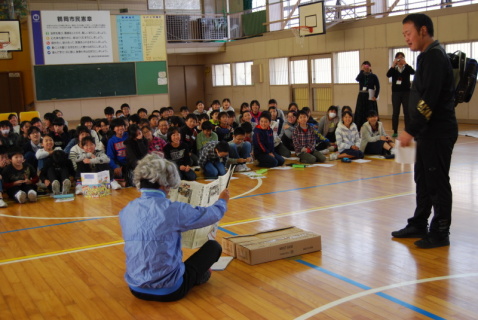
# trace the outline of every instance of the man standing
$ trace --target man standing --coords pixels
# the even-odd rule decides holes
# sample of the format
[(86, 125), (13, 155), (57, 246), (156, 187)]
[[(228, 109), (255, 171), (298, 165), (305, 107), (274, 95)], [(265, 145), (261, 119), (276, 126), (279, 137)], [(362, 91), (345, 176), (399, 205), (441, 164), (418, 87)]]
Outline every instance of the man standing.
[[(451, 222), (452, 198), (452, 192), (449, 180), (449, 172), (453, 148), (458, 136), (458, 127), (454, 107), (454, 82), (451, 64), (445, 52), (438, 42), (433, 39), (434, 33), (432, 20), (424, 14), (410, 14), (403, 21), (403, 34), (408, 45), (412, 51), (420, 51), (418, 58), (417, 69), (410, 94), (410, 122), (398, 138), (402, 146), (408, 146), (414, 137), (417, 142), (417, 154), (415, 166), (416, 198), (416, 207), (414, 216), (409, 219), (406, 227), (400, 230), (392, 232), (392, 236), (398, 238), (423, 238), (414, 243), (418, 248), (433, 248), (449, 245), (449, 230)], [(433, 208), (434, 214), (428, 231), (428, 219)]]
[(409, 105), (410, 79), (410, 75), (415, 74), (415, 70), (405, 61), (405, 56), (403, 52), (397, 52), (391, 67), (386, 74), (388, 78), (392, 77), (392, 103), (393, 107), (392, 126), (394, 132), (393, 135), (394, 138), (398, 136), (398, 129), (400, 110), (400, 106), (403, 105), (404, 121), (406, 127), (409, 121)]

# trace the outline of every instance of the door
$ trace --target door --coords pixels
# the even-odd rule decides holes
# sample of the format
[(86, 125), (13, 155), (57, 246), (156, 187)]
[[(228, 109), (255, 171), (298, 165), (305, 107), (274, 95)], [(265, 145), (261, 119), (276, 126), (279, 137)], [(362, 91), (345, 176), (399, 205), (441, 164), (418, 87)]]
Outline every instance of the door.
[(169, 66), (169, 78), (170, 82), (169, 91), (170, 103), (178, 113), (180, 106), (188, 106), (191, 113), (195, 108), (195, 103), (199, 100), (204, 100), (205, 95), (204, 90), (204, 66)]

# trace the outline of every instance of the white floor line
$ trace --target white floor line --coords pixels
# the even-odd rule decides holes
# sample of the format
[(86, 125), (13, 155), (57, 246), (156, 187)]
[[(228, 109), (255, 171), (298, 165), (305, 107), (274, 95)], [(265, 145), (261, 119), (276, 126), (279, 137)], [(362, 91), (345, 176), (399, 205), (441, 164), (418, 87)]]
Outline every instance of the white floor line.
[(258, 189), (262, 184), (262, 180), (261, 178), (257, 178), (258, 182), (256, 186), (248, 191), (239, 195), (232, 197), (231, 198), (231, 199), (235, 199), (241, 197), (250, 193)]
[[(44, 220), (75, 220), (92, 219), (113, 218), (118, 218), (118, 215), (110, 216), (95, 216), (73, 217), (42, 217), (20, 216), (8, 215), (6, 214), (0, 213), (0, 217), (2, 217), (20, 219)], [(262, 183), (262, 179), (257, 179), (257, 185), (253, 188), (246, 192), (236, 196), (230, 198), (233, 199), (238, 198), (248, 194), (256, 190), (261, 187)]]
[(112, 218), (118, 218), (118, 215), (110, 216), (93, 216), (73, 217), (38, 217), (20, 216), (16, 216), (4, 214), (0, 213), (0, 216), (3, 217), (21, 219), (25, 219), (46, 220), (74, 220), (91, 219)]
[(278, 214), (259, 218), (255, 219), (251, 219), (243, 221), (221, 224), (220, 227), (227, 227), (255, 222), (260, 221), (270, 220), (284, 217), (306, 213), (326, 210), (340, 208), (353, 205), (367, 203), (395, 198), (412, 195), (415, 193), (413, 192), (408, 192), (406, 193), (397, 194), (383, 197), (367, 199), (344, 203), (340, 204), (314, 208), (296, 211), (290, 212), (291, 213)]
[(380, 292), (387, 290), (405, 286), (423, 283), (437, 281), (459, 278), (474, 277), (478, 276), (478, 273), (468, 273), (466, 274), (462, 274), (445, 276), (429, 278), (425, 279), (414, 280), (390, 285), (368, 290), (339, 299), (334, 301), (315, 309), (310, 311), (299, 317), (295, 318), (295, 320), (302, 320), (307, 319), (319, 313), (336, 306), (349, 301)]

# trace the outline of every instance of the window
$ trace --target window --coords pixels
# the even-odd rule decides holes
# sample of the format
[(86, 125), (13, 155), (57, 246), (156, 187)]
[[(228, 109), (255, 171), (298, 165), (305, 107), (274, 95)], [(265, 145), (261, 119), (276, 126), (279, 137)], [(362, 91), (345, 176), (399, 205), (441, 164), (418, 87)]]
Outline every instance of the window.
[(313, 59), (311, 60), (312, 68), (312, 83), (321, 84), (328, 84), (332, 83), (332, 69), (331, 65), (332, 63), (332, 59), (330, 58), (319, 58), (317, 59)]
[(335, 54), (335, 83), (343, 84), (348, 83), (356, 83), (355, 79), (358, 74), (360, 70), (359, 51), (350, 51), (348, 52), (340, 52)]
[(233, 66), (234, 73), (233, 74), (233, 85), (237, 86), (252, 85), (251, 68), (251, 67), (253, 63), (251, 62), (241, 62), (237, 63), (234, 63)]
[(287, 85), (289, 84), (288, 75), (289, 70), (288, 69), (288, 58), (274, 58), (276, 59), (271, 59), (269, 60), (269, 64), (270, 84), (273, 85)]
[(452, 53), (459, 50), (465, 53), (466, 53), (467, 57), (470, 57), (472, 53), (471, 50), (472, 52), (471, 46), (472, 48), (472, 43), (455, 43), (453, 44), (449, 44), (445, 45), (445, 51), (448, 53)]
[(230, 86), (231, 84), (231, 77), (230, 64), (221, 64), (219, 65), (213, 65), (212, 75), (213, 77), (213, 86)]
[(290, 74), (291, 84), (308, 84), (308, 62), (305, 58), (300, 60), (296, 60), (290, 61)]

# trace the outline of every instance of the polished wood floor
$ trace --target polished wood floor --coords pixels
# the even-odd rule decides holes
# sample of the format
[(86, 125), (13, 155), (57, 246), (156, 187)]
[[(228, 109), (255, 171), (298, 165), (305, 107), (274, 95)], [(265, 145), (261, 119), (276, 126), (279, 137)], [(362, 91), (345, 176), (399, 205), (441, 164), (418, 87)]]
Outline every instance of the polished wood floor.
[[(185, 299), (172, 303), (157, 303), (138, 300), (131, 295), (123, 279), (125, 269), (122, 239), (117, 216), (120, 209), (140, 194), (132, 188), (114, 191), (112, 195), (101, 199), (89, 199), (79, 196), (72, 202), (56, 202), (45, 196), (36, 203), (20, 205), (9, 202), (9, 207), (0, 211), (0, 319), (307, 319), (478, 319), (478, 209), (478, 139), (460, 135), (453, 155), (451, 178), (454, 193), (453, 218), (450, 247), (425, 250), (414, 248), (413, 239), (393, 240), (389, 232), (403, 227), (414, 210), (413, 167), (397, 165), (394, 161), (374, 159), (363, 164), (334, 162), (334, 166), (286, 170), (270, 170), (263, 179), (251, 179), (238, 173), (230, 188), (232, 199), (225, 217), (221, 222), (218, 239), (230, 234), (243, 234), (282, 226), (293, 225), (322, 235), (323, 251), (287, 259), (251, 266), (234, 259), (225, 271), (215, 271), (209, 282), (193, 289)], [(461, 130), (478, 131), (477, 125), (462, 125)], [(191, 255), (192, 250), (185, 250), (185, 256)]]

